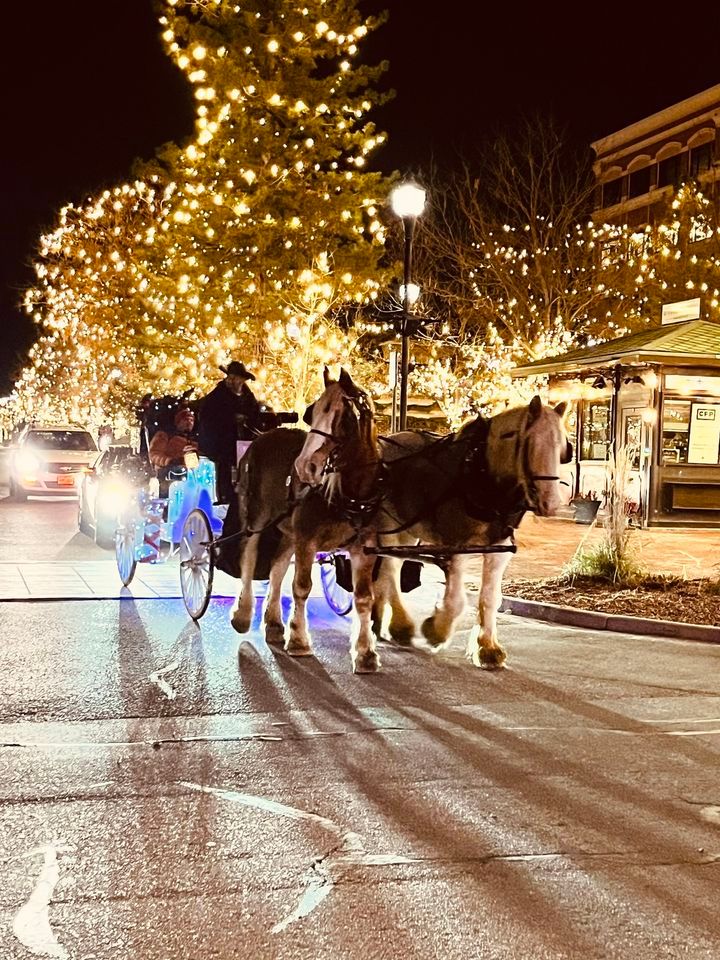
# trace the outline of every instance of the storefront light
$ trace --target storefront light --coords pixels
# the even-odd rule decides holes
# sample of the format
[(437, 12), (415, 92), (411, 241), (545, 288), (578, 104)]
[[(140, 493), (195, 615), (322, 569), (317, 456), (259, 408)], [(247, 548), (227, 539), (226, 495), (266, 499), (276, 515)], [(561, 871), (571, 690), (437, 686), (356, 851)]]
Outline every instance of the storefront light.
[(657, 374), (653, 371), (643, 372), (643, 378), (646, 386), (652, 389), (656, 388), (658, 384), (658, 379)]

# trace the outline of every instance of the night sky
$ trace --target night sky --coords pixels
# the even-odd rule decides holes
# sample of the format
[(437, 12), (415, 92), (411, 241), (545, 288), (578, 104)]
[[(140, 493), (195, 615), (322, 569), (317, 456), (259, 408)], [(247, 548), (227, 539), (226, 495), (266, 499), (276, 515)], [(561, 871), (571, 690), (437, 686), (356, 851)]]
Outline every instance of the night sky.
[[(446, 167), (522, 115), (540, 111), (567, 126), (570, 138), (580, 146), (720, 82), (720, 6), (715, 2), (696, 2), (686, 18), (678, 7), (668, 16), (657, 6), (536, 4), (527, 12), (522, 4), (471, 5), (465, 0), (417, 4), (410, 0), (368, 0), (360, 5), (366, 11), (390, 9), (390, 21), (367, 44), (367, 61), (390, 60), (386, 83), (398, 95), (375, 119), (391, 140), (375, 161), (382, 171), (413, 171), (433, 158)], [(151, 157), (155, 147), (169, 140), (181, 140), (192, 130), (192, 106), (182, 78), (163, 54), (150, 0), (38, 0), (6, 4), (3, 10), (4, 147), (2, 155), (0, 290), (0, 396), (11, 387), (10, 375), (32, 341), (33, 329), (18, 307), (22, 288), (33, 280), (28, 265), (41, 230), (52, 227), (58, 207), (127, 177), (133, 157)], [(588, 22), (591, 8), (597, 19)]]

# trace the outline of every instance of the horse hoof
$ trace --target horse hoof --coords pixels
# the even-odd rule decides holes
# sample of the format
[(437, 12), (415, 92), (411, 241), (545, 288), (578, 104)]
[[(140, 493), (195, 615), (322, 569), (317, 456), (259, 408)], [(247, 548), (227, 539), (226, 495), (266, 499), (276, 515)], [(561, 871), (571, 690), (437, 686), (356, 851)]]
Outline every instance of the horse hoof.
[(251, 624), (251, 618), (250, 618), (237, 612), (233, 614), (231, 621), (231, 625), (236, 632), (243, 634), (249, 632)]
[(447, 642), (448, 637), (439, 635), (435, 628), (435, 621), (433, 617), (428, 617), (423, 623), (421, 628), (423, 636), (430, 645), (436, 648), (441, 646)]
[(375, 673), (379, 671), (381, 667), (381, 663), (380, 658), (375, 651), (369, 651), (355, 658), (353, 665), (353, 672), (362, 674)]
[(397, 627), (393, 628), (391, 624), (389, 630), (390, 636), (393, 642), (400, 646), (405, 646), (409, 647), (413, 645), (412, 641), (413, 641), (415, 634), (414, 625), (407, 625), (403, 627)]
[(288, 640), (285, 645), (285, 652), (294, 657), (306, 657), (313, 656), (313, 650), (309, 644), (291, 640)]
[(267, 644), (282, 644), (284, 641), (284, 625), (281, 623), (267, 623), (265, 626), (265, 639)]
[(502, 648), (497, 647), (489, 649), (482, 648), (473, 655), (473, 662), (475, 665), (488, 670), (500, 669), (504, 666), (506, 659), (506, 653)]

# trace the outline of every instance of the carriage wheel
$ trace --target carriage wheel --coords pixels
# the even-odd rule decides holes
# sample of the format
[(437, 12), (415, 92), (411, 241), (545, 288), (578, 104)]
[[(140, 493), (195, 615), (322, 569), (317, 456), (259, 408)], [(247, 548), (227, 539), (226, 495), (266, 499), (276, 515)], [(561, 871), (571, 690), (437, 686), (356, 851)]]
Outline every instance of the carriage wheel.
[(183, 598), (187, 610), (192, 620), (199, 620), (206, 611), (211, 596), (214, 571), (214, 556), (212, 547), (213, 535), (209, 520), (204, 511), (196, 509), (189, 513), (184, 524), (180, 546), (180, 579)]
[(338, 616), (346, 616), (350, 613), (353, 603), (353, 594), (340, 585), (337, 580), (336, 557), (332, 554), (319, 556), (321, 583), (324, 595), (329, 606)]
[(116, 563), (119, 575), (124, 586), (128, 586), (134, 577), (137, 564), (135, 552), (135, 522), (126, 520), (115, 532), (115, 547)]

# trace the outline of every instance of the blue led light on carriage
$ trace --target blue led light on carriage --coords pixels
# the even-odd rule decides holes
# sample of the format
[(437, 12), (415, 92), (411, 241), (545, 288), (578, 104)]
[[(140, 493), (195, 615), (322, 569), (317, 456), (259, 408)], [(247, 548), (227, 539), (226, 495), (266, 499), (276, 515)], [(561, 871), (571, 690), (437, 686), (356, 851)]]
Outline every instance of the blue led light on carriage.
[(201, 457), (198, 466), (188, 469), (186, 477), (182, 480), (174, 481), (170, 484), (167, 519), (168, 539), (175, 543), (180, 542), (184, 525), (188, 515), (194, 509), (201, 509), (208, 517), (214, 534), (218, 536), (222, 529), (222, 521), (216, 517), (213, 509), (215, 497), (215, 466), (213, 462)]

